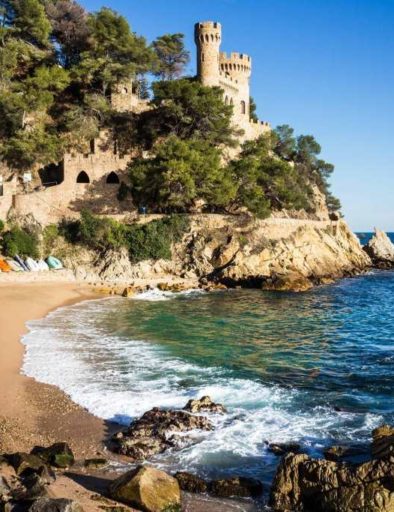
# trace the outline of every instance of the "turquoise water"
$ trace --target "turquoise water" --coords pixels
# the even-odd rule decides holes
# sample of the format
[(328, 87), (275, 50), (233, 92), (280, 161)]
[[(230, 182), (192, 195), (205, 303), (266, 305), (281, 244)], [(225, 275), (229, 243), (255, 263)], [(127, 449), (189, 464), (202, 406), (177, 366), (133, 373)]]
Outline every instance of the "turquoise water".
[(30, 332), (25, 338), (27, 352), (24, 369), (27, 374), (60, 387), (69, 393), (72, 398), (99, 416), (125, 423), (154, 406), (182, 407), (188, 399), (208, 394), (229, 409), (228, 415), (212, 417), (216, 427), (215, 432), (195, 434), (193, 445), (183, 450), (158, 457), (154, 462), (167, 469), (181, 468), (211, 476), (241, 474), (253, 475), (268, 483), (279, 460), (267, 450), (267, 442), (298, 441), (306, 452), (320, 457), (325, 447), (338, 443), (367, 444), (372, 429), (384, 422), (394, 423), (394, 272), (377, 272), (318, 288), (305, 294), (278, 293), (246, 290), (212, 293), (194, 293), (175, 295), (149, 292), (133, 300), (115, 298), (88, 302), (56, 311), (43, 320), (30, 323)]

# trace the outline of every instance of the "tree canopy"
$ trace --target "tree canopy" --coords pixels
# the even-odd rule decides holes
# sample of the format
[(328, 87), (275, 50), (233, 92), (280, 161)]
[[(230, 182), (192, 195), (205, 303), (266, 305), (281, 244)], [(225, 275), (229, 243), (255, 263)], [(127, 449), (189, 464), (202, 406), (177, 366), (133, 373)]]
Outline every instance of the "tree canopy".
[(156, 54), (158, 61), (158, 66), (155, 74), (162, 79), (171, 80), (178, 78), (183, 74), (186, 66), (190, 58), (189, 52), (185, 49), (184, 42), (184, 35), (180, 33), (174, 34), (166, 34), (157, 38), (153, 43), (153, 48)]

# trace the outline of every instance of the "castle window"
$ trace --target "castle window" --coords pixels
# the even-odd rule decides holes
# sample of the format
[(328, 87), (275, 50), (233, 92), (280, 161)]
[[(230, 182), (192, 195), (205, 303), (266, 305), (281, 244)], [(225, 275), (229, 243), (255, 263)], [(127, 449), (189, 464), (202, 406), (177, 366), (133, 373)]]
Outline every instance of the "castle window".
[(113, 171), (107, 176), (106, 183), (109, 184), (119, 184), (120, 182), (118, 175)]
[(228, 96), (225, 96), (225, 100), (224, 101), (227, 106), (229, 102)]
[(207, 33), (205, 37), (207, 43), (208, 41), (209, 43), (209, 36)]
[(233, 99), (232, 97), (230, 100), (230, 105), (233, 105), (234, 104)]
[(203, 52), (201, 55), (201, 59), (203, 63), (205, 58), (204, 54)]
[(121, 89), (123, 90), (121, 91), (123, 95), (129, 94), (128, 93), (128, 88), (125, 87)]
[(76, 182), (80, 184), (85, 184), (90, 183), (90, 180), (88, 174), (84, 171), (82, 171), (78, 174)]
[(95, 153), (95, 141), (96, 140), (92, 139), (90, 141), (90, 153), (93, 154)]
[(241, 101), (241, 112), (242, 114), (246, 114), (246, 103), (245, 101)]

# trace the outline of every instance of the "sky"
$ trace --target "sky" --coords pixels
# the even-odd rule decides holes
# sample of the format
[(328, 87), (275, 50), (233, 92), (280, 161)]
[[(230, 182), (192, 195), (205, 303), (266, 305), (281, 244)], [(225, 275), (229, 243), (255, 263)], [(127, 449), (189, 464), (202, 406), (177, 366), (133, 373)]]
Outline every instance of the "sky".
[(253, 60), (251, 92), (258, 106), (257, 112), (261, 120), (269, 121), (273, 127), (282, 124), (290, 124), (297, 134), (313, 134), (322, 147), (322, 158), (336, 165), (332, 181), (332, 192), (341, 199), (344, 216), (355, 231), (370, 231), (375, 226), (388, 231), (394, 231), (394, 69), (394, 0), (112, 0), (81, 0), (82, 5), (92, 12), (105, 5), (124, 15), (131, 24), (132, 30), (152, 41), (161, 34), (184, 32), (187, 47), (192, 54), (187, 74), (195, 74), (195, 47), (193, 37), (194, 22), (210, 20), (222, 23), (222, 51), (236, 51), (250, 55)]

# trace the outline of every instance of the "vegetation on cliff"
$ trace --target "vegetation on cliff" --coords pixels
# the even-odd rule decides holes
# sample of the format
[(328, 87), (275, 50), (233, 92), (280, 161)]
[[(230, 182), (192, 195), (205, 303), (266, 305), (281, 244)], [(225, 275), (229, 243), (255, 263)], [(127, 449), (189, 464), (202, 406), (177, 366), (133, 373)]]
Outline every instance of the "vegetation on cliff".
[[(116, 139), (120, 153), (127, 154), (132, 152), (142, 155), (129, 163), (133, 202), (156, 211), (187, 212), (198, 203), (206, 211), (235, 211), (244, 207), (262, 218), (275, 209), (315, 210), (311, 189), (314, 184), (326, 195), (329, 208), (332, 212), (340, 208), (339, 201), (330, 194), (328, 181), (334, 167), (319, 158), (320, 146), (311, 135), (295, 137), (292, 129), (286, 125), (279, 127), (270, 134), (242, 147), (239, 157), (231, 161), (228, 157), (240, 134), (232, 123), (232, 105), (224, 105), (222, 89), (206, 87), (193, 78), (181, 78), (190, 57), (185, 48), (182, 34), (167, 34), (159, 37), (151, 44), (131, 30), (126, 19), (107, 7), (90, 14), (74, 0), (0, 0), (0, 114), (2, 118), (0, 129), (0, 160), (12, 169), (23, 170), (59, 162), (67, 149), (86, 151), (90, 142), (104, 128)], [(144, 113), (118, 112), (112, 108), (110, 98), (120, 85), (132, 77), (142, 98), (150, 97), (150, 109)], [(153, 74), (158, 78), (149, 91), (146, 77)], [(255, 104), (251, 99), (251, 117), (256, 119)], [(124, 189), (119, 192), (119, 199), (124, 198), (128, 191)]]

